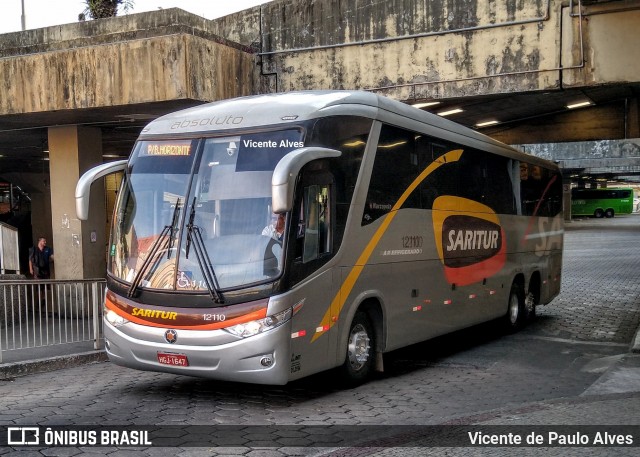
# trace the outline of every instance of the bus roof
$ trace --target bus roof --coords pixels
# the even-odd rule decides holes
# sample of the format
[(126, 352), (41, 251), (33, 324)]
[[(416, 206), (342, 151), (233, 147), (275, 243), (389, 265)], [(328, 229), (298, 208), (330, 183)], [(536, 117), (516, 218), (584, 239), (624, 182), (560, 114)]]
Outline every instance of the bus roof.
[(283, 124), (333, 115), (353, 115), (365, 117), (395, 124), (394, 119), (403, 118), (411, 123), (413, 128), (428, 134), (436, 134), (466, 145), (482, 148), (501, 155), (551, 168), (557, 169), (556, 165), (552, 162), (526, 154), (476, 131), (460, 125), (435, 114), (424, 111), (398, 101), (366, 91), (301, 91), (293, 92), (249, 96), (213, 102), (167, 114), (149, 123), (142, 131), (141, 137), (164, 135), (178, 136), (210, 133), (235, 129), (255, 128), (261, 126)]

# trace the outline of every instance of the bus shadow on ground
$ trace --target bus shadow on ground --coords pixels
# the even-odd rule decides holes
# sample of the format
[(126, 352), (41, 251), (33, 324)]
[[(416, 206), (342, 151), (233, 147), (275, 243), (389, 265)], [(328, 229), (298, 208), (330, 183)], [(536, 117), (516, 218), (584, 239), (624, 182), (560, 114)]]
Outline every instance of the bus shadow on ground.
[[(306, 377), (283, 386), (256, 385), (179, 376), (157, 380), (152, 384), (143, 384), (133, 387), (147, 393), (151, 389), (156, 392), (170, 393), (174, 397), (192, 398), (196, 391), (199, 398), (224, 403), (244, 402), (248, 400), (256, 402), (264, 407), (274, 408), (286, 407), (323, 397), (339, 391), (348, 390), (350, 386), (340, 381), (336, 368)], [(448, 362), (448, 358), (507, 336), (499, 320), (485, 323), (387, 353), (384, 357), (384, 372), (374, 374), (369, 382), (402, 376), (431, 367), (451, 364), (455, 365), (456, 361)]]
[(457, 363), (447, 360), (454, 356), (498, 340), (510, 334), (504, 330), (502, 321), (498, 319), (477, 325), (393, 351), (385, 355), (385, 371), (378, 376), (387, 378), (405, 375), (426, 368)]

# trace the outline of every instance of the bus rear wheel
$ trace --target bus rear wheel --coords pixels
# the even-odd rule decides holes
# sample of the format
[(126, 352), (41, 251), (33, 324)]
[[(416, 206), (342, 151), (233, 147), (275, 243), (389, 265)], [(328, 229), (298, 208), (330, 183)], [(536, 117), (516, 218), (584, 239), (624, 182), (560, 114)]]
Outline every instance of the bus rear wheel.
[(610, 208), (605, 211), (604, 216), (607, 218), (613, 218), (615, 213), (614, 214), (614, 210), (611, 208)]
[(604, 215), (604, 211), (601, 209), (596, 209), (594, 213), (594, 217), (598, 218), (602, 218)]
[(362, 312), (357, 312), (351, 324), (348, 337), (346, 359), (341, 368), (342, 373), (342, 377), (345, 383), (352, 386), (358, 385), (365, 381), (373, 371), (374, 363), (375, 338), (370, 320), (366, 313)]
[(520, 285), (514, 282), (511, 287), (508, 302), (507, 312), (504, 318), (504, 323), (505, 329), (509, 332), (514, 332), (522, 328), (528, 316), (527, 310), (525, 304), (524, 294)]

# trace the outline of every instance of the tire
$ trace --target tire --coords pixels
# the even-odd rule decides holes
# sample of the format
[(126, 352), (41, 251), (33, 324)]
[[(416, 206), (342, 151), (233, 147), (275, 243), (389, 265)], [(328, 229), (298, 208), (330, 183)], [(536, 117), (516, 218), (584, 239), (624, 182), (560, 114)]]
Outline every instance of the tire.
[(525, 304), (524, 294), (520, 285), (514, 282), (511, 287), (506, 314), (504, 318), (504, 326), (507, 332), (512, 333), (522, 328), (527, 319), (528, 315)]
[(594, 217), (598, 218), (602, 218), (604, 215), (604, 211), (601, 209), (596, 209), (594, 213)]
[(357, 312), (351, 324), (348, 336), (346, 355), (345, 361), (341, 368), (342, 380), (349, 386), (356, 386), (366, 381), (373, 371), (375, 360), (375, 338), (369, 317), (363, 312)]
[(615, 213), (613, 209), (609, 208), (604, 212), (604, 216), (607, 218), (613, 218)]

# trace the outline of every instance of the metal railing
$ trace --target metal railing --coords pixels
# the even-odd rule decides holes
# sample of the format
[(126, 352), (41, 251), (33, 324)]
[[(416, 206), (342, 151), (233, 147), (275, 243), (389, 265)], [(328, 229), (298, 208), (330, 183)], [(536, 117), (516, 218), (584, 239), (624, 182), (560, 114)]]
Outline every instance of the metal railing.
[(30, 280), (0, 281), (0, 363), (3, 363), (3, 354), (7, 354), (11, 351), (23, 351), (17, 359), (24, 360), (32, 358), (37, 351), (33, 349), (65, 345), (72, 343), (93, 342), (93, 349), (99, 349), (102, 341), (101, 329), (102, 305), (106, 283), (104, 279), (89, 279), (85, 280)]

